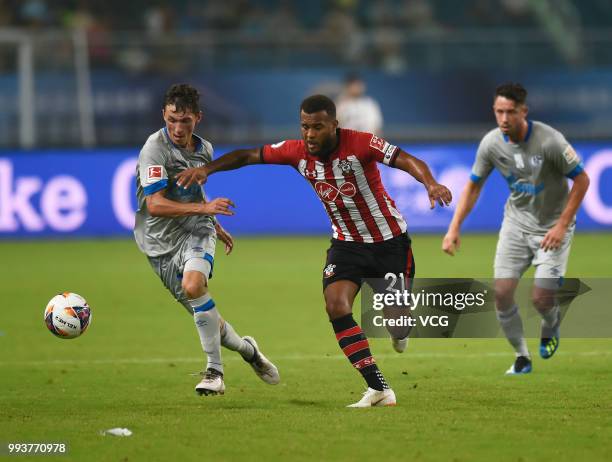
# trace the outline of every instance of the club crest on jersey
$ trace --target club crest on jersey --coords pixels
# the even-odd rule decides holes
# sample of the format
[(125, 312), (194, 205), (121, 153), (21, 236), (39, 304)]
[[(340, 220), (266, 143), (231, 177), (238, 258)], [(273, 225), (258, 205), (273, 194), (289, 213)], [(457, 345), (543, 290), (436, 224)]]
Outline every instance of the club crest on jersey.
[(324, 277), (327, 278), (331, 277), (335, 275), (335, 271), (336, 265), (334, 264), (330, 264), (326, 266), (324, 270)]
[(339, 194), (346, 197), (353, 197), (356, 193), (356, 188), (354, 184), (350, 182), (345, 182), (339, 189), (332, 185), (328, 183), (323, 181), (318, 181), (314, 186), (316, 191), (322, 199), (326, 202), (334, 202), (337, 198)]
[(541, 155), (534, 155), (534, 156), (530, 158), (530, 164), (535, 168), (539, 167), (542, 164), (543, 160), (543, 156)]
[(339, 161), (338, 165), (342, 172), (343, 177), (344, 176), (353, 175), (356, 174), (352, 168), (352, 162), (346, 159), (344, 159)]

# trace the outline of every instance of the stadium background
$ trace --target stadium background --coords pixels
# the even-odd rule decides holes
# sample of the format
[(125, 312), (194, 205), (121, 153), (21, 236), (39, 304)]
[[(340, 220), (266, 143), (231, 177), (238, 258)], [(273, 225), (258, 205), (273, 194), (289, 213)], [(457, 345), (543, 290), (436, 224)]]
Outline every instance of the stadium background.
[[(346, 73), (358, 71), (383, 109), (385, 137), (428, 162), (438, 179), (458, 195), (467, 178), (478, 140), (495, 125), (490, 100), (495, 85), (504, 80), (521, 80), (529, 90), (530, 117), (560, 129), (583, 156), (592, 185), (578, 216), (578, 232), (570, 262), (570, 277), (609, 277), (612, 232), (612, 5), (609, 1), (545, 0), (450, 0), (174, 1), (90, 1), (0, 0), (0, 287), (9, 315), (0, 320), (0, 403), (0, 441), (69, 440), (74, 460), (192, 460), (205, 453), (221, 460), (251, 459), (255, 456), (299, 460), (345, 460), (360, 456), (412, 457), (418, 460), (528, 460), (540, 458), (606, 460), (610, 454), (612, 377), (610, 340), (566, 340), (555, 363), (538, 364), (531, 380), (511, 385), (495, 374), (507, 368), (508, 349), (503, 340), (415, 340), (404, 357), (394, 356), (387, 342), (374, 340), (374, 351), (401, 399), (397, 413), (350, 415), (340, 411), (362, 386), (339, 355), (322, 310), (319, 281), (329, 227), (323, 208), (306, 183), (288, 168), (256, 166), (212, 177), (207, 187), (210, 196), (229, 196), (238, 204), (237, 215), (222, 221), (238, 238), (235, 255), (217, 258), (214, 293), (223, 313), (243, 332), (256, 334), (270, 356), (277, 359), (287, 385), (275, 391), (263, 388), (226, 352), (228, 393), (221, 401), (194, 401), (190, 388), (202, 358), (192, 325), (159, 284), (129, 237), (135, 204), (133, 174), (137, 152), (147, 136), (161, 126), (160, 99), (168, 84), (185, 80), (202, 90), (205, 119), (198, 132), (213, 142), (217, 155), (237, 146), (250, 146), (299, 136), (297, 107), (305, 96), (319, 91), (337, 97)], [(447, 259), (438, 248), (453, 209), (429, 211), (423, 189), (405, 174), (381, 167), (385, 184), (407, 218), (414, 240), (419, 275), (426, 277), (490, 277), (495, 239), (508, 189), (502, 177), (494, 172), (465, 228), (464, 249), (459, 258)], [(82, 293), (94, 308), (93, 326), (83, 339), (62, 343), (43, 330), (42, 312), (47, 299), (64, 289)], [(128, 426), (136, 432), (129, 442), (104, 439), (97, 432), (115, 426)], [(322, 442), (319, 430), (338, 439)], [(370, 427), (369, 438), (356, 428)], [(233, 445), (239, 433), (244, 445)]]

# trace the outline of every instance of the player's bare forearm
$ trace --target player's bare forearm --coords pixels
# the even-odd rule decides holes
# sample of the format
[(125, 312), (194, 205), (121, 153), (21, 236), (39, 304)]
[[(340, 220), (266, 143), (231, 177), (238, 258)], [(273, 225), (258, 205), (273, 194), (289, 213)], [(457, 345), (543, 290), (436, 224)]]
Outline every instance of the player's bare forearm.
[(229, 152), (211, 162), (204, 167), (209, 175), (218, 171), (233, 170), (249, 165), (260, 163), (260, 152), (259, 148), (255, 148), (251, 149), (240, 149)]
[(395, 161), (394, 167), (402, 170), (408, 173), (425, 186), (428, 192), (432, 210), (436, 202), (441, 206), (449, 205), (452, 200), (452, 195), (449, 189), (445, 186), (438, 183), (434, 178), (427, 164), (419, 159), (401, 150)]
[(429, 168), (425, 162), (401, 150), (396, 159), (394, 166), (408, 173), (427, 187), (432, 184), (437, 183), (434, 178)]
[(469, 214), (477, 201), (482, 189), (482, 182), (477, 183), (469, 180), (462, 192), (460, 197), (454, 214), (449, 227), (449, 231), (459, 232), (462, 224), (465, 219)]
[(206, 182), (208, 176), (218, 171), (223, 171), (237, 169), (249, 165), (260, 163), (260, 152), (257, 147), (252, 149), (243, 149), (235, 150), (225, 154), (204, 166), (195, 168), (187, 169), (179, 173), (176, 178), (178, 185), (184, 188), (189, 188), (192, 184), (197, 183), (201, 185)]
[(224, 198), (218, 198), (208, 202), (191, 202), (183, 203), (170, 200), (166, 198), (163, 190), (146, 197), (147, 208), (151, 216), (173, 218), (185, 216), (204, 215), (232, 215), (235, 213), (228, 208), (235, 206), (231, 200)]
[(573, 179), (573, 185), (569, 194), (567, 203), (559, 219), (558, 223), (566, 228), (572, 223), (577, 212), (584, 198), (589, 186), (590, 180), (586, 172), (583, 171)]
[(590, 181), (585, 171), (574, 178), (574, 183), (568, 197), (566, 205), (558, 221), (545, 235), (541, 242), (540, 247), (546, 251), (554, 250), (560, 248), (566, 235), (568, 228), (573, 221), (577, 211), (584, 197), (589, 186)]

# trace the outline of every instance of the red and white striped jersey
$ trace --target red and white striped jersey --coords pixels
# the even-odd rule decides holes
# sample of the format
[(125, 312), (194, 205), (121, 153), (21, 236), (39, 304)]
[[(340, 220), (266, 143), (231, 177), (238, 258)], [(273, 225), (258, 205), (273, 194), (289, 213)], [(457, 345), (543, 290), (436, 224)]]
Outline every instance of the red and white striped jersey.
[(303, 140), (289, 140), (270, 145), (263, 146), (261, 153), (263, 163), (290, 165), (297, 169), (300, 174), (309, 181), (323, 204), (332, 223), (333, 237), (338, 240), (370, 243), (386, 241), (404, 233), (407, 228), (406, 222), (383, 186), (376, 161), (392, 167), (399, 152), (399, 148), (372, 134), (343, 129), (338, 129), (339, 141), (337, 147), (325, 160), (308, 153)]

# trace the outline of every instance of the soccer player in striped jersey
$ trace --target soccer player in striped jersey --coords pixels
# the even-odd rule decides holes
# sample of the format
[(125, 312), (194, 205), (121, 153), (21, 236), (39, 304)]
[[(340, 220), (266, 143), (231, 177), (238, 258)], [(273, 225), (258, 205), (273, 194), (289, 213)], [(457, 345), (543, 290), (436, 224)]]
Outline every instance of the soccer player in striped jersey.
[[(323, 289), (327, 312), (340, 347), (351, 363), (362, 375), (368, 387), (361, 400), (349, 407), (363, 407), (396, 405), (396, 397), (382, 375), (370, 350), (368, 340), (352, 314), (352, 305), (364, 278), (382, 278), (388, 273), (401, 274), (407, 279), (413, 278), (415, 268), (410, 239), (407, 233), (407, 224), (383, 186), (377, 162), (406, 171), (423, 184), (428, 192), (432, 209), (437, 201), (440, 206), (449, 205), (452, 195), (446, 187), (437, 183), (426, 164), (373, 134), (339, 128), (333, 101), (322, 95), (314, 95), (303, 100), (300, 110), (302, 140), (288, 140), (258, 148), (233, 151), (202, 167), (186, 170), (178, 175), (177, 181), (184, 187), (205, 182), (208, 176), (218, 171), (229, 170), (260, 163), (289, 165), (296, 169), (311, 185), (326, 209), (332, 224), (333, 237), (323, 272)], [(405, 338), (394, 339), (396, 351), (405, 348)]]
[[(500, 230), (494, 265), (495, 291), (497, 316), (503, 331), (516, 353), (515, 361), (508, 371), (508, 375), (529, 373), (532, 369), (532, 362), (524, 335), (522, 322), (514, 296), (520, 277), (532, 264), (535, 268), (535, 279), (532, 295), (533, 303), (542, 317), (540, 347), (540, 356), (545, 359), (552, 357), (559, 345), (560, 310), (556, 298), (557, 289), (561, 286), (566, 269), (575, 226), (575, 216), (589, 186), (589, 180), (579, 156), (560, 132), (543, 123), (527, 119), (528, 109), (526, 103), (527, 92), (521, 84), (507, 82), (496, 89), (493, 108), (498, 127), (490, 131), (482, 140), (478, 149), (471, 176), (462, 194), (442, 246), (446, 253), (453, 255), (460, 245), (460, 227), (479, 197), (483, 184), (494, 168), (499, 170), (508, 183), (511, 192), (504, 209), (504, 219)], [(570, 192), (567, 178), (574, 180)]]

